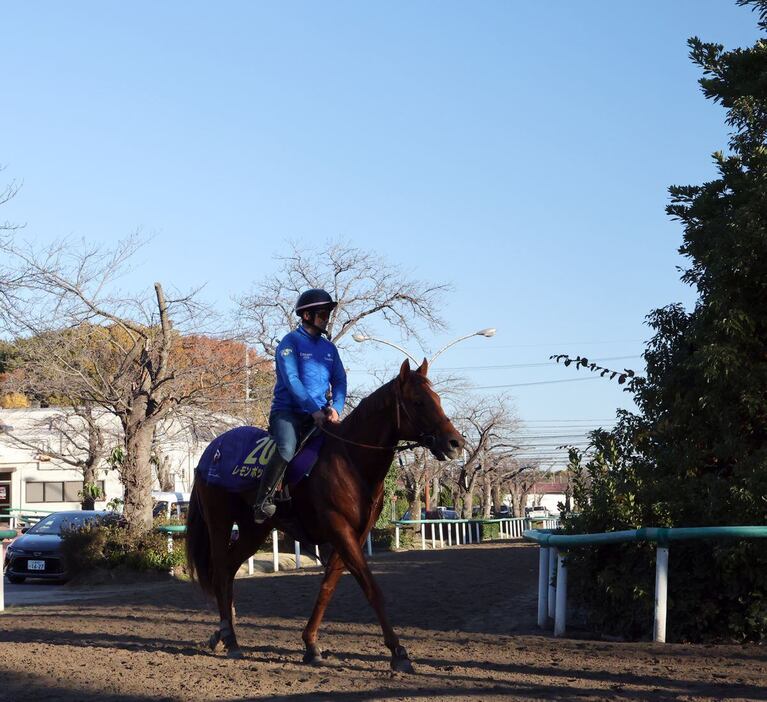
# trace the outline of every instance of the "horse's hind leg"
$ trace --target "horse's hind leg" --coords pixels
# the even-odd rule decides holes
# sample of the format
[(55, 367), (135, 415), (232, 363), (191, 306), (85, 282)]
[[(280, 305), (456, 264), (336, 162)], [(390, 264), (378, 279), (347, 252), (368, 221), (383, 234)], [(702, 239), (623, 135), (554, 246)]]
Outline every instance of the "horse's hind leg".
[(208, 526), (211, 538), (211, 579), (220, 617), (219, 627), (210, 638), (209, 643), (210, 647), (215, 650), (219, 643), (223, 644), (227, 651), (227, 655), (234, 658), (242, 658), (242, 653), (238, 645), (234, 629), (230, 581), (228, 564), (229, 548), (229, 542), (231, 534), (231, 523), (222, 523)]
[(243, 654), (237, 641), (234, 627), (233, 584), (235, 576), (243, 562), (256, 551), (263, 542), (272, 528), (267, 525), (256, 525), (251, 522), (242, 520), (240, 523), (239, 536), (235, 542), (231, 543), (225, 553), (225, 563), (218, 572), (223, 574), (219, 585), (216, 590), (221, 618), (219, 629), (211, 638), (211, 647), (215, 648), (219, 640), (223, 643), (229, 657), (236, 658), (242, 658)]
[(335, 590), (344, 568), (343, 563), (337, 553), (333, 552), (328, 562), (320, 591), (311, 616), (303, 632), (302, 637), (306, 650), (303, 660), (306, 663), (313, 663), (322, 659), (322, 653), (317, 644), (318, 629), (330, 600)]

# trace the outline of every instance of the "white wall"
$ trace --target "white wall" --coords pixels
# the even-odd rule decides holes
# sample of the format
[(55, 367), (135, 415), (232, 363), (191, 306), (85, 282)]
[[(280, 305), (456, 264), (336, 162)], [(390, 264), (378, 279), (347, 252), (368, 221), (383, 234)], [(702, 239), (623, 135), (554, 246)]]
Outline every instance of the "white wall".
[[(30, 482), (48, 482), (82, 481), (82, 474), (76, 469), (54, 459), (41, 462), (38, 450), (20, 446), (9, 439), (4, 433), (0, 433), (0, 474), (11, 470), (11, 507), (16, 509), (50, 511), (78, 509), (81, 501), (43, 502), (27, 502), (26, 484)], [(197, 461), (208, 443), (195, 441), (187, 431), (175, 425), (161, 445), (165, 454), (170, 457), (170, 467), (175, 476), (175, 490), (189, 491)], [(52, 450), (59, 450), (58, 434), (46, 428), (46, 420), (62, 411), (58, 409), (29, 409), (0, 410), (0, 424), (13, 427), (13, 433), (38, 446), (49, 445)], [(109, 500), (123, 497), (124, 491), (116, 470), (101, 469), (97, 478), (104, 481), (106, 497), (96, 503), (96, 509), (104, 509)], [(111, 445), (117, 445), (117, 428), (114, 418), (106, 416), (104, 422), (111, 437), (107, 442)]]
[(558, 503), (564, 503), (566, 497), (564, 493), (553, 493), (549, 494), (527, 494), (526, 508), (540, 505), (546, 507), (550, 513), (555, 515), (559, 514)]

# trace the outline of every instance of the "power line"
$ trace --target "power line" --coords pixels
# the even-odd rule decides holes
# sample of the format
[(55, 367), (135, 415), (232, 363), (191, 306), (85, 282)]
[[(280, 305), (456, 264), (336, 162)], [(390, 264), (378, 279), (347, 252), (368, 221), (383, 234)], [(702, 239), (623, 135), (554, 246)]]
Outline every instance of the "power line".
[(533, 348), (571, 345), (575, 346), (615, 344), (627, 343), (640, 343), (644, 344), (647, 340), (615, 340), (613, 341), (592, 341), (588, 342), (578, 341), (552, 342), (529, 344), (521, 344), (503, 345), (489, 344), (485, 346), (463, 346), (464, 349), (481, 349), (485, 350), (505, 348)]
[[(468, 370), (494, 370), (524, 368), (543, 367), (554, 367), (560, 365), (550, 360), (545, 362), (524, 363), (516, 364), (503, 364), (489, 365), (469, 366), (441, 367), (434, 369), (434, 373), (438, 372)], [(589, 359), (595, 362), (603, 362), (621, 360), (637, 359), (642, 357), (637, 355), (628, 355), (626, 356), (609, 357)], [(374, 373), (378, 373), (387, 372), (383, 369), (347, 369), (347, 372)]]
[(494, 389), (518, 387), (538, 385), (553, 384), (585, 381), (594, 380), (601, 380), (601, 377), (596, 376), (594, 377), (579, 378), (542, 381), (537, 381), (524, 383), (506, 384), (502, 385), (480, 386), (475, 387), (474, 389)]

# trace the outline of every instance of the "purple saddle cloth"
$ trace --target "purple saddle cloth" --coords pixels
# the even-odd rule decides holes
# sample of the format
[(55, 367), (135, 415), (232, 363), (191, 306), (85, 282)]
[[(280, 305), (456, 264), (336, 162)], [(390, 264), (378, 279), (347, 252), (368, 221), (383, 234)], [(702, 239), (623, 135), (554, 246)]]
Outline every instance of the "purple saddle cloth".
[[(196, 468), (197, 475), (208, 484), (222, 487), (233, 492), (238, 492), (252, 488), (260, 480), (264, 467), (268, 462), (276, 448), (275, 442), (265, 430), (249, 426), (243, 426), (228, 431), (213, 440), (204, 451)], [(288, 465), (284, 480), (291, 486), (308, 476), (318, 457), (324, 438), (320, 433), (309, 438)]]

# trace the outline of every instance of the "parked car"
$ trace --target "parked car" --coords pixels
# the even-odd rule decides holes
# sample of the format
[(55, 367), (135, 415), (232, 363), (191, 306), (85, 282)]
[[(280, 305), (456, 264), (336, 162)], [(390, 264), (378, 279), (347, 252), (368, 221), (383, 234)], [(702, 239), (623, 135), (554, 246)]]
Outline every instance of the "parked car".
[[(403, 515), (402, 520), (404, 521), (408, 521), (412, 520), (411, 514), (410, 510), (407, 510)], [(427, 518), (426, 514), (426, 510), (422, 508), (421, 513), (421, 515), (420, 519), (423, 520)]]
[(30, 578), (62, 581), (67, 579), (62, 557), (62, 532), (69, 528), (78, 527), (93, 521), (103, 521), (117, 517), (114, 512), (78, 510), (59, 512), (48, 515), (33, 526), (22, 529), (22, 535), (16, 538), (6, 549), (4, 569), (11, 583), (21, 583)]
[(550, 517), (549, 510), (544, 506), (536, 506), (529, 509), (527, 516), (531, 519), (545, 519)]
[(498, 509), (494, 511), (495, 518), (508, 518), (511, 514), (509, 505), (502, 504)]
[(189, 504), (191, 493), (187, 492), (174, 492), (152, 491), (152, 497), (154, 502), (153, 509), (153, 518), (164, 517), (169, 518), (185, 519), (188, 512)]
[(435, 510), (427, 510), (425, 519), (443, 520), (441, 519), (459, 519), (458, 514), (455, 509), (442, 506), (438, 506)]

